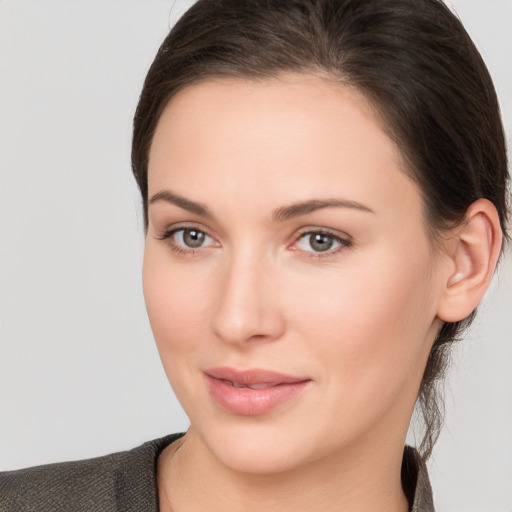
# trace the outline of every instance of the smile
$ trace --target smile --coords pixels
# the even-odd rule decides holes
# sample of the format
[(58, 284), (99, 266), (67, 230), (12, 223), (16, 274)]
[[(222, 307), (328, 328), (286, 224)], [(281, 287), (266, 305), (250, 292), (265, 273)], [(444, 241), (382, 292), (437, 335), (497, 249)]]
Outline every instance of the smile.
[(209, 369), (204, 372), (210, 394), (216, 404), (229, 413), (248, 416), (262, 415), (271, 411), (300, 394), (312, 381), (308, 378), (291, 376), (275, 372), (259, 369), (254, 369), (243, 371), (239, 371), (226, 367)]

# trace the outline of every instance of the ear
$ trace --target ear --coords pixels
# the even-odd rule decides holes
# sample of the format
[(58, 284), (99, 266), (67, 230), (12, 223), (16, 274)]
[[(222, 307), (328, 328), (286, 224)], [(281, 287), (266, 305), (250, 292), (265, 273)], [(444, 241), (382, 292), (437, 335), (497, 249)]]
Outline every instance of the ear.
[(471, 314), (481, 301), (491, 282), (501, 249), (503, 237), (498, 214), (494, 205), (486, 199), (479, 199), (469, 207), (463, 223), (455, 229), (445, 246), (449, 264), (443, 278), (441, 299), (438, 306), (437, 317), (446, 322), (456, 322), (462, 320)]

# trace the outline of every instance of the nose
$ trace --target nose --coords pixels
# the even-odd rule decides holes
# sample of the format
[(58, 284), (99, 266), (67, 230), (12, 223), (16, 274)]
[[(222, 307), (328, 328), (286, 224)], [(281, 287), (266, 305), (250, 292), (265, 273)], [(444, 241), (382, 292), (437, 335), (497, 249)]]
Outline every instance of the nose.
[(220, 284), (218, 298), (212, 321), (212, 328), (215, 335), (226, 343), (245, 347), (248, 341), (271, 341), (279, 339), (285, 330), (285, 320), (279, 305), (278, 294), (279, 284), (276, 270), (269, 265), (264, 265), (261, 258), (257, 258), (253, 255), (239, 255), (238, 259), (234, 257), (219, 277)]

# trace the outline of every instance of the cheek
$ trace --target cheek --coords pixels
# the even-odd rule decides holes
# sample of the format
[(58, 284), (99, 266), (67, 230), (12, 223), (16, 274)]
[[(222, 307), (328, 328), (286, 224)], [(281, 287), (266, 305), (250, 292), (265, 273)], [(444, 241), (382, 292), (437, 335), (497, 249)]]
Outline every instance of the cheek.
[(205, 320), (208, 316), (210, 305), (208, 285), (212, 282), (201, 274), (201, 270), (191, 271), (183, 265), (170, 262), (169, 255), (159, 247), (147, 242), (144, 258), (143, 275), (143, 287), (147, 311), (156, 344), (163, 367), (169, 382), (177, 397), (181, 400), (193, 390), (197, 390), (197, 383), (193, 380), (194, 371), (205, 351)]
[(421, 377), (427, 347), (430, 342), (428, 333), (435, 317), (430, 282), (430, 261), (426, 255), (405, 255), (401, 258), (388, 258), (374, 254), (371, 261), (380, 261), (378, 265), (369, 261), (361, 261), (360, 265), (347, 265), (347, 272), (341, 267), (318, 276), (315, 285), (305, 281), (299, 282), (287, 299), (291, 306), (295, 320), (293, 324), (297, 337), (306, 345), (312, 360), (321, 361), (323, 367), (329, 370), (321, 375), (332, 393), (333, 399), (343, 401), (340, 410), (346, 410), (350, 401), (354, 406), (374, 400), (384, 404)]
[(143, 272), (143, 288), (147, 311), (157, 346), (166, 370), (171, 358), (170, 353), (185, 353), (194, 351), (202, 338), (199, 333), (209, 310), (209, 297), (208, 286), (209, 280), (200, 275), (201, 270), (193, 271), (183, 265), (170, 264), (169, 255), (159, 247), (155, 247), (152, 243), (148, 242), (145, 249)]

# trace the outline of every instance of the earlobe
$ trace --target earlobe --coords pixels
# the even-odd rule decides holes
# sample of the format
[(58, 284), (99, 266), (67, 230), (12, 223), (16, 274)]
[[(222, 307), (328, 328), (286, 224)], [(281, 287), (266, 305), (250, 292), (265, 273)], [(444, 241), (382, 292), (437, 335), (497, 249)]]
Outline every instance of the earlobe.
[(448, 257), (450, 261), (449, 271), (445, 277), (441, 298), (438, 309), (437, 316), (445, 322), (456, 322), (462, 320), (471, 314), (481, 301), (490, 284), (500, 252), (502, 243), (502, 233), (498, 214), (493, 204), (485, 199), (478, 199), (468, 209), (464, 221), (455, 231), (448, 244)]

